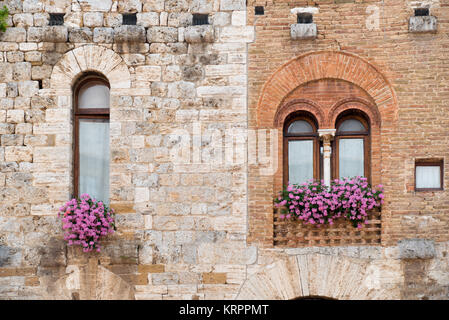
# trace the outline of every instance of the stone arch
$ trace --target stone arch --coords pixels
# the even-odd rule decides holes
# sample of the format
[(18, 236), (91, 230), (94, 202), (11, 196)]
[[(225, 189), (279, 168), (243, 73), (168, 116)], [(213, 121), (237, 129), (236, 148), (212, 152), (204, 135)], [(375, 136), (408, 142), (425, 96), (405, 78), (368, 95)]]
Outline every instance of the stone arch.
[(375, 284), (369, 271), (370, 260), (320, 254), (315, 253), (294, 255), (283, 258), (263, 268), (244, 282), (236, 299), (241, 300), (288, 300), (303, 297), (316, 296), (342, 300), (395, 299), (399, 299), (399, 290), (386, 290)]
[(366, 91), (368, 95), (372, 98), (380, 113), (383, 121), (393, 122), (397, 120), (397, 98), (391, 85), (384, 75), (373, 65), (366, 60), (353, 54), (339, 51), (318, 51), (304, 54), (290, 60), (283, 65), (268, 79), (263, 88), (258, 102), (256, 115), (258, 127), (272, 127), (277, 110), (281, 106), (284, 99), (288, 94), (303, 84), (320, 79), (338, 79), (347, 81), (356, 85)]
[(54, 67), (50, 79), (51, 89), (71, 89), (73, 85), (83, 73), (91, 71), (98, 72), (104, 75), (108, 80), (112, 89), (126, 89), (131, 87), (131, 77), (127, 66), (121, 57), (112, 50), (101, 46), (93, 45), (85, 45), (67, 52), (63, 56)]

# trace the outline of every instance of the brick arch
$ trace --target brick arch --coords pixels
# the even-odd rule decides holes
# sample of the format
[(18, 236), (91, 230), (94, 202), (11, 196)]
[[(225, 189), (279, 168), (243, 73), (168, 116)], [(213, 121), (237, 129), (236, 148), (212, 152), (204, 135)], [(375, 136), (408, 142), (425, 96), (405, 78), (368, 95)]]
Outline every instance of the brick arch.
[(281, 259), (272, 264), (266, 266), (246, 280), (242, 285), (236, 299), (241, 300), (287, 300), (305, 297), (316, 296), (342, 300), (362, 300), (379, 299), (384, 300), (399, 299), (399, 290), (385, 290), (377, 283), (382, 279), (373, 278), (369, 261), (365, 259), (361, 259), (313, 253), (314, 254), (302, 254), (290, 256)]
[(275, 115), (274, 122), (275, 127), (282, 127), (286, 118), (291, 114), (297, 111), (306, 111), (310, 113), (314, 116), (318, 123), (319, 128), (325, 120), (325, 115), (321, 106), (314, 102), (310, 100), (306, 99), (295, 99), (290, 101), (277, 110)]
[(393, 122), (397, 120), (397, 98), (391, 85), (384, 75), (374, 66), (364, 59), (350, 53), (338, 51), (318, 51), (304, 54), (292, 59), (280, 67), (270, 78), (264, 85), (257, 106), (257, 123), (259, 127), (271, 127), (275, 118), (275, 114), (286, 96), (295, 89), (309, 82), (322, 79), (335, 79), (344, 80), (354, 84), (365, 90), (372, 99), (379, 110), (382, 120)]
[(371, 123), (372, 127), (381, 127), (381, 116), (379, 111), (377, 107), (370, 102), (364, 99), (357, 97), (350, 97), (339, 101), (332, 106), (329, 111), (327, 117), (326, 122), (327, 128), (334, 128), (337, 119), (340, 114), (345, 111), (351, 109), (357, 109), (364, 112), (368, 117)]
[(63, 56), (54, 67), (51, 76), (50, 83), (52, 89), (71, 89), (73, 85), (76, 81), (83, 73), (91, 71), (98, 72), (104, 75), (109, 81), (111, 89), (126, 89), (131, 87), (131, 78), (128, 68), (121, 57), (113, 51), (104, 47), (95, 45), (85, 45), (67, 52)]

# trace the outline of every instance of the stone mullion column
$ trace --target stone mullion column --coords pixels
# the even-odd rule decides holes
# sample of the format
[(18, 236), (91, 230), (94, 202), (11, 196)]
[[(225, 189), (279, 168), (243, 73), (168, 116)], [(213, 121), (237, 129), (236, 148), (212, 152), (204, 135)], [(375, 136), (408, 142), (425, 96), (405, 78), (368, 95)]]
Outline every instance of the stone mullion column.
[(335, 129), (320, 129), (318, 131), (320, 138), (323, 142), (323, 169), (324, 173), (323, 175), (324, 181), (327, 186), (330, 186), (331, 176), (331, 157), (332, 151), (331, 142), (333, 139), (335, 135)]

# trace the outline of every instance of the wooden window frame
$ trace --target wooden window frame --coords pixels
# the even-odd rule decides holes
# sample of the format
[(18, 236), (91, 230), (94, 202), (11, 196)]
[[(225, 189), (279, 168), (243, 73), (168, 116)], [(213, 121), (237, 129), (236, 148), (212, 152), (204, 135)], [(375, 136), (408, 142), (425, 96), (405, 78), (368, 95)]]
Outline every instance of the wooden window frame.
[(105, 85), (110, 89), (110, 85), (108, 81), (103, 77), (99, 75), (95, 75), (87, 75), (80, 81), (76, 84), (74, 92), (74, 143), (73, 150), (74, 154), (73, 169), (74, 175), (73, 184), (74, 196), (75, 198), (79, 197), (79, 174), (80, 170), (79, 165), (80, 165), (79, 156), (79, 123), (81, 119), (91, 119), (110, 120), (110, 108), (93, 108), (85, 109), (79, 108), (79, 92), (83, 86), (90, 82), (101, 82)]
[[(414, 180), (415, 192), (426, 192), (443, 191), (444, 189), (444, 160), (442, 159), (438, 160), (434, 159), (419, 159), (415, 161)], [(416, 173), (417, 167), (420, 166), (436, 166), (440, 167), (440, 188), (417, 188)]]
[[(321, 159), (320, 154), (320, 141), (318, 132), (318, 128), (316, 124), (310, 117), (302, 115), (295, 115), (297, 116), (292, 116), (284, 122), (283, 139), (283, 184), (288, 186), (289, 178), (289, 168), (288, 149), (289, 141), (313, 140), (313, 180), (320, 180), (320, 163)], [(288, 129), (291, 124), (296, 121), (302, 121), (300, 120), (308, 122), (313, 128), (313, 133), (297, 134), (288, 133)]]
[[(335, 128), (337, 129), (333, 143), (332, 149), (336, 151), (332, 155), (332, 166), (331, 170), (333, 179), (340, 179), (339, 168), (339, 141), (342, 139), (363, 139), (364, 147), (364, 170), (365, 176), (368, 180), (369, 183), (371, 183), (371, 130), (368, 119), (364, 116), (360, 115), (355, 112), (344, 116), (337, 120)], [(340, 126), (344, 121), (352, 119), (360, 121), (367, 131), (362, 132), (358, 131), (354, 132), (337, 132)]]

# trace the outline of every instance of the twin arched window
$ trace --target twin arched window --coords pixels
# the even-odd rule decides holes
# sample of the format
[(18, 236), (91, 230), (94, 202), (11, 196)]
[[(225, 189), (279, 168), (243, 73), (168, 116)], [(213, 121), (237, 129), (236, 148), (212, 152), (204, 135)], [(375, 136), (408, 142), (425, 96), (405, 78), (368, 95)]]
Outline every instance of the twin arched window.
[[(291, 183), (296, 184), (300, 184), (311, 179), (319, 180), (323, 179), (323, 144), (319, 139), (317, 123), (311, 114), (301, 112), (293, 114), (287, 118), (284, 124), (284, 184)], [(335, 139), (332, 144), (331, 167), (332, 179), (349, 177), (362, 176), (370, 178), (370, 133), (369, 122), (367, 118), (362, 112), (355, 110), (351, 110), (342, 114), (337, 118)]]
[(109, 164), (110, 160), (109, 151), (109, 123), (110, 87), (108, 81), (104, 78), (98, 75), (87, 75), (75, 86), (74, 95), (75, 106), (74, 111), (74, 135), (75, 139), (74, 150), (75, 159), (74, 164), (74, 192), (76, 197), (86, 193), (99, 200), (109, 203)]

